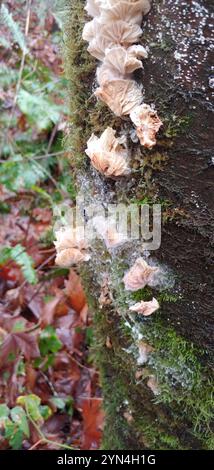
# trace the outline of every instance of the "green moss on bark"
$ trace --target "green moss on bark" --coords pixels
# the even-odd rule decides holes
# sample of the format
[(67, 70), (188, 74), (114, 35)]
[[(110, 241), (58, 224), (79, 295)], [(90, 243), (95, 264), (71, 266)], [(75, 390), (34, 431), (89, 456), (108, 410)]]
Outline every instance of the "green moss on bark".
[[(106, 422), (103, 441), (103, 449), (141, 449), (145, 448), (162, 449), (212, 449), (214, 440), (212, 429), (213, 391), (213, 381), (210, 370), (207, 365), (206, 351), (201, 351), (188, 340), (177, 333), (177, 328), (170, 326), (170, 317), (166, 320), (163, 315), (166, 304), (171, 303), (173, 313), (173, 304), (180, 305), (181, 312), (185, 307), (180, 295), (169, 289), (155, 292), (149, 288), (130, 294), (124, 291), (122, 277), (129, 264), (123, 252), (111, 259), (100, 244), (93, 248), (93, 257), (101, 262), (93, 266), (93, 262), (81, 269), (82, 275), (91, 309), (94, 314), (94, 323), (95, 339), (92, 355), (100, 370), (106, 416)], [(95, 60), (87, 53), (86, 45), (80, 37), (86, 17), (83, 8), (85, 1), (79, 0), (74, 2), (67, 0), (65, 35), (65, 56), (67, 76), (69, 81), (69, 95), (71, 110), (70, 133), (68, 141), (75, 172), (87, 173), (88, 164), (84, 152), (87, 140), (92, 132), (100, 134), (108, 124), (119, 131), (122, 122), (117, 118), (101, 103), (97, 103), (92, 94), (95, 70)], [(152, 178), (153, 171), (162, 170), (168, 161), (167, 148), (171, 148), (172, 138), (186, 130), (190, 122), (190, 116), (167, 115), (166, 96), (161, 104), (165, 118), (166, 126), (159, 145), (161, 152), (142, 152), (141, 148), (135, 149), (136, 171), (140, 170), (137, 182), (127, 198), (157, 200), (157, 191)], [(130, 302), (149, 299), (155, 294), (161, 304), (160, 312), (147, 319), (140, 319), (128, 313)], [(139, 366), (137, 362), (139, 337), (154, 347), (154, 352), (150, 354), (147, 364)], [(101, 308), (99, 298), (102, 288), (102, 276), (108, 274), (111, 303)], [(152, 374), (157, 378), (160, 392), (157, 396), (153, 395), (147, 384), (147, 378)], [(170, 220), (176, 222), (176, 217), (172, 211)], [(158, 96), (163, 94), (160, 88)], [(141, 170), (145, 176), (143, 180)]]

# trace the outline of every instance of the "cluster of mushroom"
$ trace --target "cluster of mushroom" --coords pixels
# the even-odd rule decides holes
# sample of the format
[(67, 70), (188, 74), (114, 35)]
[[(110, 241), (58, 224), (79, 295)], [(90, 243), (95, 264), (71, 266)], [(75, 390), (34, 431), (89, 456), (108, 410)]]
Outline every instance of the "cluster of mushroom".
[[(154, 282), (156, 275), (160, 269), (154, 266), (151, 266), (141, 257), (136, 260), (134, 264), (125, 275), (123, 279), (124, 284), (126, 290), (131, 291), (136, 291), (143, 288), (147, 285), (152, 286)], [(129, 309), (132, 312), (136, 312), (144, 316), (150, 316), (154, 312), (159, 309), (159, 305), (158, 300), (154, 298), (149, 301), (141, 301), (131, 306)], [(142, 340), (138, 342), (138, 349), (139, 355), (137, 363), (141, 366), (145, 364), (148, 360), (149, 356), (155, 350), (152, 346), (146, 342)], [(159, 390), (158, 383), (156, 377), (149, 372), (148, 375), (147, 386), (150, 388), (154, 395), (159, 395)], [(141, 378), (141, 371), (140, 376)]]
[[(143, 68), (142, 60), (148, 57), (147, 51), (142, 45), (136, 44), (142, 34), (141, 24), (143, 16), (149, 12), (151, 5), (151, 0), (87, 0), (85, 9), (93, 19), (85, 24), (83, 31), (83, 39), (89, 42), (88, 52), (98, 59), (100, 63), (97, 69), (97, 80), (99, 87), (95, 90), (95, 95), (109, 106), (115, 115), (122, 117), (129, 115), (136, 128), (136, 132), (141, 144), (148, 148), (152, 148), (156, 143), (156, 135), (162, 123), (154, 109), (148, 105), (143, 103), (142, 87), (133, 79), (133, 72)], [(108, 128), (99, 139), (93, 135), (88, 142), (87, 154), (91, 160), (93, 166), (107, 177), (126, 175), (128, 171), (127, 166), (128, 151), (117, 146), (114, 129)]]
[(88, 244), (84, 237), (81, 237), (77, 230), (67, 226), (68, 227), (63, 227), (54, 233), (56, 237), (55, 246), (57, 254), (55, 261), (56, 264), (62, 267), (68, 267), (74, 264), (79, 264), (89, 260), (90, 256), (87, 252)]
[[(141, 257), (136, 260), (134, 264), (130, 269), (125, 275), (123, 279), (124, 284), (126, 290), (131, 291), (136, 291), (143, 288), (147, 285), (152, 285), (155, 275), (158, 273), (159, 269), (158, 267), (151, 266)], [(130, 311), (139, 313), (145, 316), (149, 316), (159, 308), (159, 302), (154, 298), (150, 301), (141, 301), (130, 307)]]
[[(136, 129), (136, 133), (142, 146), (151, 149), (156, 143), (156, 135), (162, 123), (154, 109), (143, 102), (143, 95), (142, 88), (134, 78), (133, 73), (138, 69), (143, 69), (142, 60), (148, 58), (147, 50), (141, 45), (137, 44), (142, 33), (141, 25), (143, 16), (149, 12), (151, 5), (151, 0), (87, 0), (85, 10), (93, 19), (86, 24), (83, 31), (83, 39), (89, 42), (88, 50), (99, 62), (97, 70), (97, 81), (99, 85), (94, 94), (105, 103), (115, 115), (120, 117), (129, 116)], [(116, 131), (109, 126), (99, 138), (93, 134), (88, 141), (86, 152), (94, 168), (106, 177), (115, 178), (130, 173), (128, 162), (129, 153), (125, 135), (116, 138)], [(65, 227), (56, 232), (55, 246), (57, 251), (56, 264), (66, 267), (89, 260), (88, 245), (84, 238), (80, 236), (76, 229)], [(133, 292), (143, 288), (147, 285), (152, 286), (159, 268), (150, 265), (140, 256), (124, 276), (123, 281), (126, 290)], [(93, 226), (104, 241), (108, 249), (117, 247), (124, 243), (124, 235), (117, 232), (113, 220), (107, 225), (104, 216), (98, 216), (93, 218)], [(130, 311), (145, 316), (149, 316), (159, 308), (159, 302), (154, 298), (149, 301), (142, 300), (129, 307)], [(138, 343), (139, 353), (138, 364), (142, 365), (148, 360), (149, 354), (154, 351), (153, 347), (144, 341)], [(156, 396), (159, 392), (158, 385), (155, 377), (149, 373), (147, 385)], [(104, 290), (99, 300), (101, 305), (111, 302), (107, 283), (105, 279)]]

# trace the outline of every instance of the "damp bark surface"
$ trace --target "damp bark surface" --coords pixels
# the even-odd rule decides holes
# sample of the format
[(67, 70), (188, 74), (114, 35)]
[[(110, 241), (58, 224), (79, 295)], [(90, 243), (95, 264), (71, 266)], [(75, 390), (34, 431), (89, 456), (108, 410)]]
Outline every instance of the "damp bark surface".
[[(212, 50), (211, 25), (214, 13), (213, 2), (204, 0), (159, 0), (153, 2), (151, 10), (144, 19), (141, 43), (149, 48), (149, 58), (144, 63), (144, 71), (136, 74), (136, 80), (143, 84), (146, 103), (155, 105), (164, 124), (155, 147), (150, 152), (131, 140), (132, 128), (128, 118), (123, 119), (115, 118), (109, 110), (94, 98), (96, 62), (89, 56), (86, 45), (81, 38), (81, 33), (86, 17), (83, 0), (75, 2), (67, 0), (64, 7), (65, 25), (65, 60), (68, 80), (71, 108), (70, 135), (68, 141), (72, 156), (71, 167), (76, 177), (77, 189), (85, 204), (97, 203), (106, 208), (109, 203), (126, 203), (147, 201), (151, 204), (159, 202), (162, 206), (162, 241), (160, 249), (149, 254), (149, 259), (163, 268), (164, 275), (160, 285), (152, 289), (146, 288), (134, 294), (125, 293), (122, 280), (124, 273), (133, 263), (137, 257), (143, 255), (141, 242), (131, 242), (117, 250), (108, 251), (100, 239), (91, 246), (91, 261), (81, 269), (82, 276), (94, 316), (95, 341), (92, 353), (101, 373), (106, 417), (103, 444), (104, 449), (214, 449), (214, 439), (212, 430), (213, 408), (213, 322), (212, 318), (213, 306), (213, 191), (213, 122), (212, 93), (214, 86), (214, 77), (211, 72), (211, 54)], [(115, 181), (106, 179), (93, 170), (84, 152), (87, 140), (93, 132), (98, 135), (109, 125), (118, 131), (126, 133), (131, 151), (132, 175)], [(134, 315), (130, 317), (129, 307), (130, 302), (150, 299), (152, 295), (159, 299), (161, 310), (143, 321)], [(139, 364), (139, 342), (142, 338), (155, 348), (146, 364)], [(156, 396), (146, 384), (151, 375), (157, 379), (159, 390)]]

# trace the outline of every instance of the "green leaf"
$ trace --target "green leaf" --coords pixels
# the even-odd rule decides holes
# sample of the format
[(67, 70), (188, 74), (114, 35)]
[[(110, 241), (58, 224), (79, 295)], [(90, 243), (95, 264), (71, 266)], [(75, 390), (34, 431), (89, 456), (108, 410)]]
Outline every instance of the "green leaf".
[(0, 404), (0, 425), (5, 423), (5, 420), (8, 418), (10, 411), (7, 405), (5, 404)]
[(66, 405), (65, 400), (62, 399), (57, 397), (52, 397), (51, 400), (51, 402), (57, 409), (62, 410), (64, 409)]
[[(18, 76), (18, 71), (13, 69), (5, 64), (1, 63), (0, 76), (0, 84), (3, 89), (7, 88), (15, 83), (16, 83)], [(0, 39), (0, 45), (1, 43), (1, 37)]]
[(39, 344), (40, 352), (42, 356), (45, 356), (50, 353), (55, 353), (59, 351), (62, 347), (62, 343), (61, 342), (57, 336), (55, 329), (51, 326), (47, 326), (41, 333), (40, 335)]
[(73, 415), (74, 407), (74, 401), (73, 397), (69, 396), (71, 397), (67, 397), (65, 400), (66, 406), (66, 411), (69, 416), (72, 416)]
[[(46, 280), (45, 281), (56, 278), (60, 277), (64, 277), (68, 276), (69, 272), (69, 269), (67, 268), (61, 268), (57, 267), (52, 269), (51, 269), (47, 274), (42, 277), (42, 280)], [(51, 296), (51, 300), (52, 298), (53, 300), (53, 296)], [(50, 299), (47, 299), (47, 301), (50, 300)]]
[(31, 284), (36, 284), (38, 280), (37, 277), (36, 273), (33, 267), (33, 262), (32, 258), (28, 255), (23, 246), (19, 244), (18, 244), (14, 247), (4, 247), (0, 252), (0, 266), (2, 263), (2, 265), (6, 263), (9, 259), (11, 259), (17, 263), (20, 267), (26, 280)]
[(9, 49), (11, 45), (9, 41), (5, 38), (1, 36), (0, 39), (0, 46), (5, 48), (8, 49)]
[(92, 327), (87, 327), (86, 330), (86, 343), (88, 346), (92, 346), (94, 339), (94, 332)]
[(13, 422), (8, 419), (5, 424), (5, 438), (8, 439), (10, 446), (15, 450), (17, 450), (21, 448), (23, 439), (23, 433), (17, 424)]
[(10, 213), (11, 210), (10, 205), (4, 202), (0, 201), (0, 213), (2, 214), (6, 214)]
[(1, 164), (0, 169), (0, 183), (5, 185), (9, 190), (13, 191), (17, 191), (24, 187), (25, 188), (30, 189), (35, 186), (38, 182), (43, 181), (47, 179), (47, 173), (44, 167), (32, 159), (28, 158), (24, 158), (20, 155), (16, 155), (7, 160)]
[(22, 396), (18, 397), (17, 402), (17, 404), (24, 406), (27, 412), (34, 421), (39, 422), (43, 421), (43, 419), (40, 410), (41, 399), (36, 395), (32, 394), (28, 394), (30, 395)]
[(31, 189), (37, 193), (43, 198), (47, 200), (52, 204), (52, 199), (50, 195), (43, 189), (35, 185), (33, 185), (32, 184)]
[(28, 52), (24, 35), (21, 30), (16, 20), (15, 22), (14, 20), (11, 13), (9, 13), (8, 8), (3, 4), (1, 7), (0, 22), (6, 25), (11, 32), (13, 36), (15, 42), (17, 42), (22, 50), (25, 54)]
[(25, 376), (26, 374), (26, 372), (25, 363), (23, 359), (21, 359), (18, 364), (17, 369), (17, 376)]
[(24, 434), (25, 436), (29, 437), (30, 435), (29, 427), (28, 422), (25, 411), (24, 410), (21, 406), (15, 406), (11, 411), (11, 417), (13, 422), (17, 424), (18, 424), (19, 428)]
[(42, 405), (40, 406), (40, 410), (41, 416), (42, 416), (44, 420), (46, 420), (52, 415), (52, 411), (50, 407), (46, 405)]

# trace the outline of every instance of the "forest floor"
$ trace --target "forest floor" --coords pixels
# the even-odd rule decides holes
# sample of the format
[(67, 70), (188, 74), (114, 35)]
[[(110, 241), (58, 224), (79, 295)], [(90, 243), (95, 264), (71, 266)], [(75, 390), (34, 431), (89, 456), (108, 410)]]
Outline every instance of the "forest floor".
[(62, 40), (60, 15), (50, 13), (50, 2), (36, 0), (20, 1), (11, 0), (3, 3), (1, 11), (0, 60), (0, 152), (0, 245), (0, 449), (57, 449), (61, 446), (65, 448), (94, 449), (99, 447), (103, 424), (102, 400), (98, 373), (92, 362), (90, 348), (93, 343), (93, 326), (81, 282), (75, 270), (61, 269), (55, 266), (55, 254), (53, 228), (55, 208), (66, 199), (71, 205), (75, 198), (75, 191), (68, 156), (63, 148), (63, 136), (66, 132), (66, 124), (68, 117), (66, 82), (63, 72), (61, 44)]

